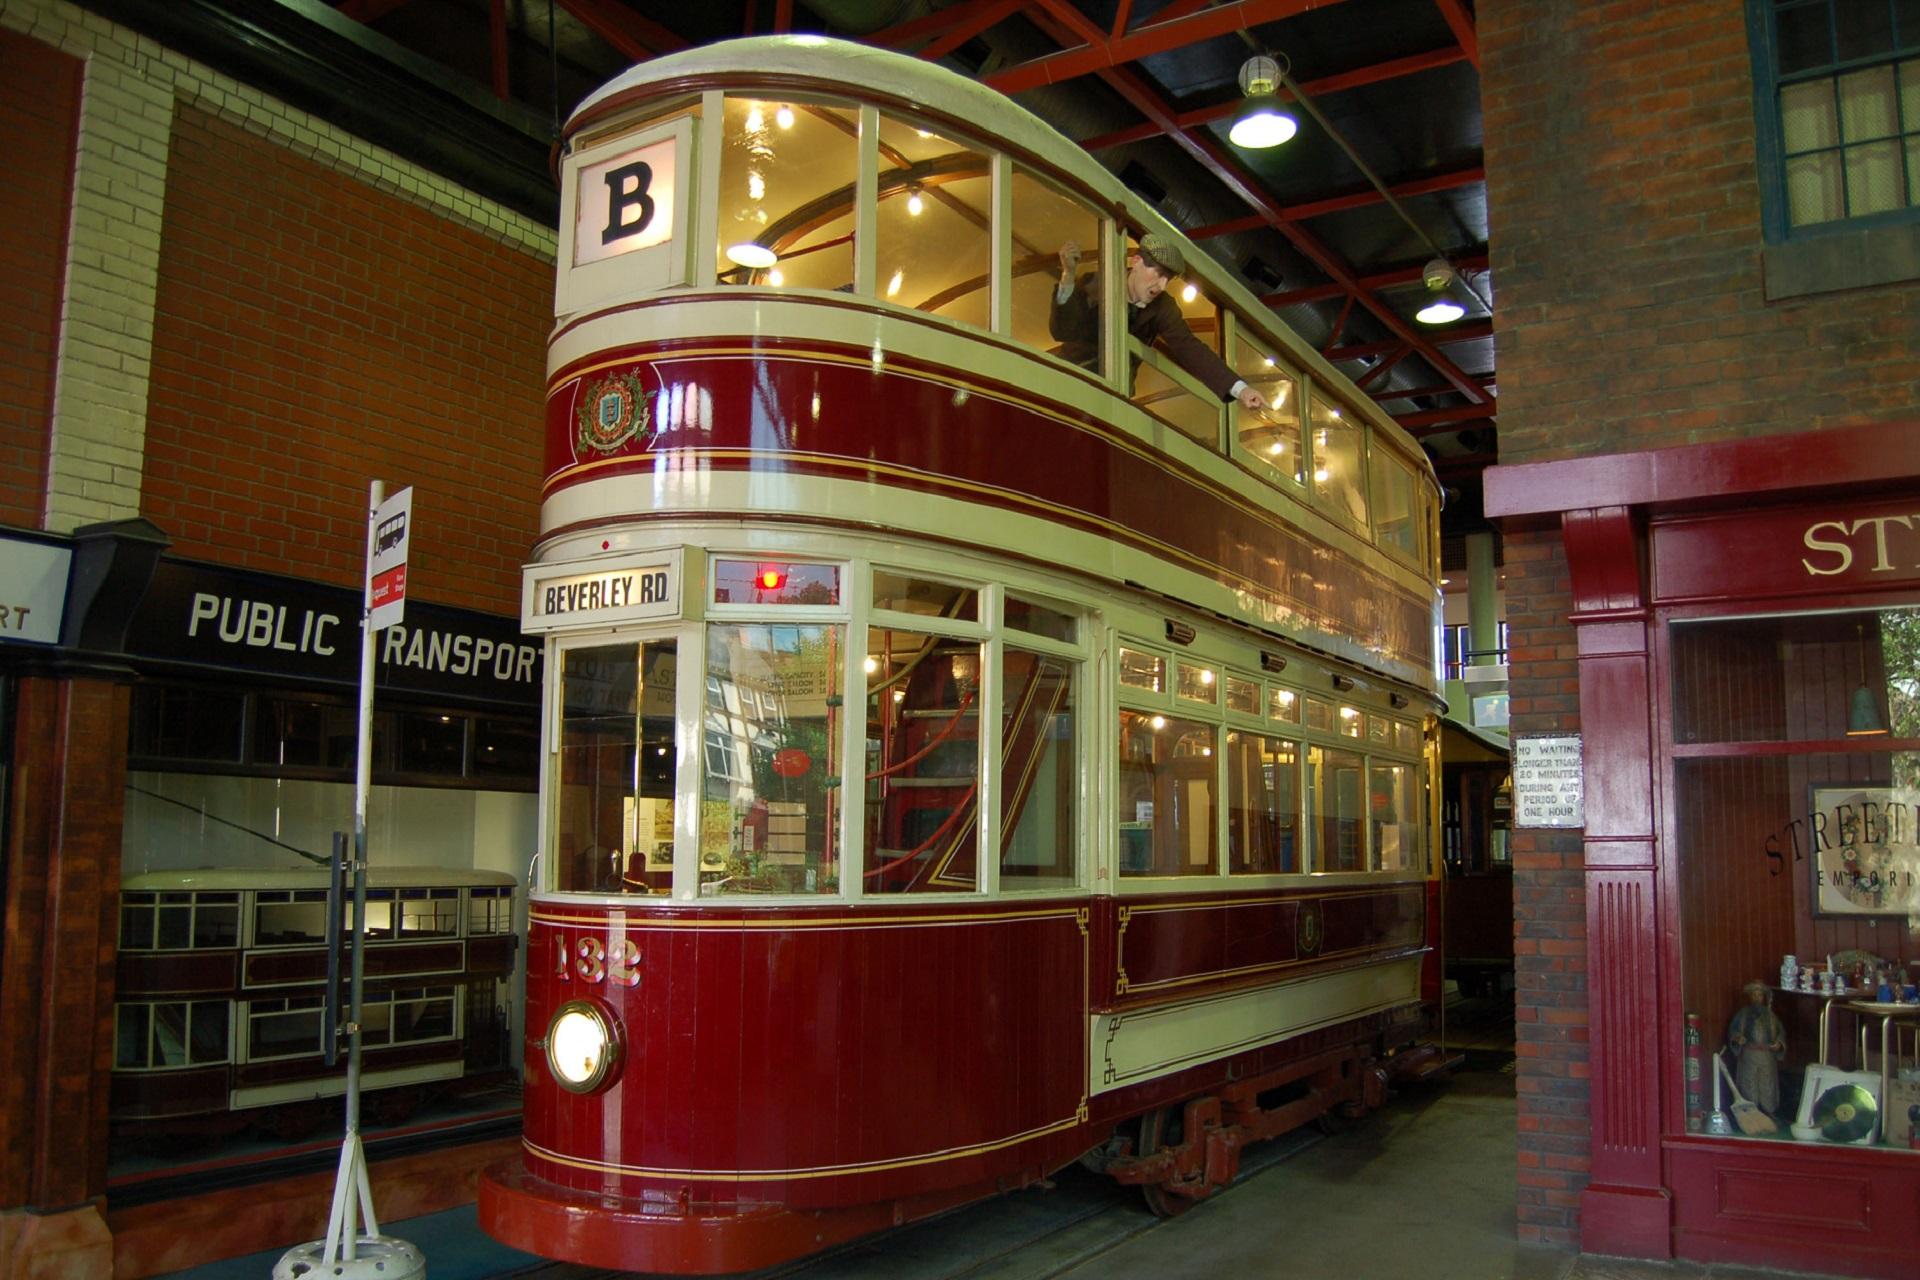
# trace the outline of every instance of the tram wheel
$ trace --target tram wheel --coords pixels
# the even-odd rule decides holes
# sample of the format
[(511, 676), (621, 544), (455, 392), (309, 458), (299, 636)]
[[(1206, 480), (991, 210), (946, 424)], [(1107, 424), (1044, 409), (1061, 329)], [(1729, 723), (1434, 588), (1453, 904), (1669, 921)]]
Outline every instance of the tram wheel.
[[(1141, 1156), (1149, 1156), (1167, 1147), (1178, 1146), (1183, 1139), (1184, 1108), (1180, 1103), (1143, 1115), (1140, 1119), (1140, 1131), (1136, 1151)], [(1140, 1189), (1147, 1206), (1156, 1217), (1169, 1218), (1179, 1216), (1197, 1203), (1193, 1198), (1173, 1193), (1163, 1184), (1142, 1184)]]

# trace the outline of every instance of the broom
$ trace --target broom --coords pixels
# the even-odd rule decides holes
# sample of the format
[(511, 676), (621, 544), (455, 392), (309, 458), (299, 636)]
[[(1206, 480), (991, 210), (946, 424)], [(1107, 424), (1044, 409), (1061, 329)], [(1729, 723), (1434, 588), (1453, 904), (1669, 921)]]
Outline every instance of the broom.
[(1724, 1078), (1727, 1090), (1731, 1093), (1732, 1100), (1726, 1111), (1743, 1134), (1753, 1136), (1777, 1133), (1777, 1122), (1740, 1093), (1722, 1054), (1714, 1053), (1714, 1060), (1717, 1074), (1716, 1083), (1716, 1096), (1720, 1079)]

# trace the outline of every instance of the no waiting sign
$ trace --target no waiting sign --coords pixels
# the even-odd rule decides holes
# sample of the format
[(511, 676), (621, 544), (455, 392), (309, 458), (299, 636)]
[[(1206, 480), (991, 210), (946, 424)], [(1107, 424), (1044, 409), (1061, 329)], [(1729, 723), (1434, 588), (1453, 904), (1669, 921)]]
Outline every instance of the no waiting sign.
[(371, 514), (370, 547), (367, 584), (368, 628), (373, 632), (403, 621), (406, 585), (412, 491), (410, 486), (399, 491), (379, 504)]

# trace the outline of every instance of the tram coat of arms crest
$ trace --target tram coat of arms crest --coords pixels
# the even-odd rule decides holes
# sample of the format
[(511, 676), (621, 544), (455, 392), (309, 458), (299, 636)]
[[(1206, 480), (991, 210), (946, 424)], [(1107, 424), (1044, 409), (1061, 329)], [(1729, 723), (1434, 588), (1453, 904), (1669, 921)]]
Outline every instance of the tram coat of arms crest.
[(653, 425), (651, 400), (660, 393), (643, 389), (639, 373), (636, 369), (612, 374), (589, 384), (579, 402), (576, 414), (576, 456), (582, 453), (608, 454), (637, 438), (644, 442), (658, 431)]

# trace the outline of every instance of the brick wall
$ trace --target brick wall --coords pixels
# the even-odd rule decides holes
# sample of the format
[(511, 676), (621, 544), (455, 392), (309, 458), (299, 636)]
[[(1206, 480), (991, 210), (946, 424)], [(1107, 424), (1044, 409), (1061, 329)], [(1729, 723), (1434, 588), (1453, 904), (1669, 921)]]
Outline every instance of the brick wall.
[(0, 185), (0, 287), (0, 523), (39, 528), (43, 514), (54, 373), (82, 64), (30, 38), (0, 29), (0, 136), (7, 139), (7, 178)]
[(175, 113), (155, 310), (142, 512), (171, 534), (178, 554), (349, 585), (361, 580), (367, 481), (415, 485), (410, 590), (427, 599), (511, 614), (518, 611), (519, 570), (537, 532), (545, 337), (551, 322), (552, 264), (322, 165), (206, 112), (182, 106)]
[(1723, 0), (1487, 0), (1478, 7), (1493, 267), (1500, 303), (1496, 324), (1502, 463), (1910, 418), (1920, 397), (1920, 286), (1900, 284), (1770, 303), (1763, 297), (1760, 187), (1755, 161), (1752, 71), (1742, 6)]
[[(1743, 6), (1723, 0), (1484, 0), (1477, 6), (1500, 381), (1500, 459), (1509, 463), (1912, 418), (1920, 401), (1920, 287), (1907, 283), (1768, 303), (1763, 294), (1761, 200), (1756, 162), (1752, 72)], [(1521, 1238), (1578, 1245), (1578, 1193), (1585, 1184), (1589, 1150), (1583, 871), (1581, 833), (1523, 830), (1515, 834), (1516, 975), (1519, 991), (1519, 1211)], [(1578, 693), (1564, 558), (1556, 532), (1508, 532), (1505, 546), (1514, 733), (1579, 732)]]

